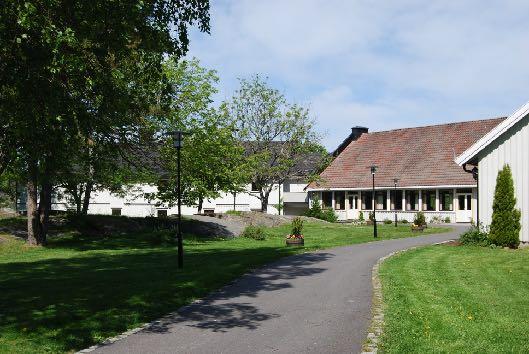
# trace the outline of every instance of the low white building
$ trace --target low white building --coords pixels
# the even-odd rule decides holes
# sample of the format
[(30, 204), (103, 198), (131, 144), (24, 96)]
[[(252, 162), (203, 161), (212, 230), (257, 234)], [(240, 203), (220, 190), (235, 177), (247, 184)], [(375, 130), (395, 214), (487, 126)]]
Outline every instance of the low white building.
[(504, 165), (508, 164), (512, 170), (517, 206), (521, 212), (521, 220), (522, 228), (520, 234), (520, 241), (529, 243), (529, 103), (527, 103), (461, 154), (455, 161), (460, 165), (471, 165), (477, 167), (479, 179), (479, 220), (485, 225), (490, 225), (492, 218), (492, 207), (497, 175)]
[[(334, 208), (340, 220), (358, 219), (361, 211), (366, 220), (370, 211), (375, 207), (377, 221), (393, 220), (396, 214), (399, 220), (405, 219), (411, 222), (419, 211), (424, 212), (427, 221), (469, 222), (477, 219), (477, 184), (471, 173), (465, 172), (453, 159), (501, 123), (505, 118), (480, 120), (369, 133), (367, 128), (353, 127), (350, 136), (334, 151), (335, 159), (320, 175), (320, 179), (306, 187), (310, 194), (319, 198), (324, 208)], [(375, 177), (375, 191), (373, 200), (373, 183), (371, 169), (373, 165), (377, 166)]]
[[(124, 196), (112, 194), (108, 190), (93, 192), (88, 210), (89, 214), (123, 215), (137, 217), (177, 215), (177, 206), (158, 205), (157, 200), (149, 200), (145, 197), (146, 193), (156, 193), (156, 187), (149, 185), (136, 185), (131, 187), (128, 193)], [(308, 208), (308, 198), (307, 193), (304, 189), (308, 183), (305, 179), (298, 178), (289, 180), (280, 185), (275, 184), (269, 198), (268, 213), (273, 214), (279, 214), (278, 206), (281, 199), (282, 205), (281, 215), (300, 215)], [(252, 184), (247, 184), (245, 192), (234, 195), (230, 193), (222, 193), (219, 198), (204, 201), (202, 212), (206, 214), (211, 213), (223, 213), (229, 210), (246, 211), (261, 211), (261, 201), (257, 198), (259, 191), (252, 191)], [(75, 206), (67, 202), (65, 198), (54, 201), (53, 210), (74, 210)], [(192, 215), (198, 213), (198, 208), (194, 206), (182, 205), (182, 215)]]

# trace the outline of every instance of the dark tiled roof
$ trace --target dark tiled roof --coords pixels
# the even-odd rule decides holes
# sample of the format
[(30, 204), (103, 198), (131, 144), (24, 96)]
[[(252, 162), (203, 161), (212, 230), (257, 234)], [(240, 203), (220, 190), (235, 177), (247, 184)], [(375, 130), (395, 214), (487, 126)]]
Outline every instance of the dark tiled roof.
[(372, 184), (370, 165), (377, 165), (376, 186), (393, 186), (393, 178), (399, 178), (398, 185), (402, 187), (423, 186), (458, 185), (475, 185), (471, 174), (464, 172), (462, 168), (455, 163), (454, 159), (506, 118), (494, 118), (494, 119), (471, 121), (430, 126), (401, 129), (363, 134), (356, 140), (351, 142), (320, 175), (321, 179), (310, 184), (308, 188), (370, 188)]

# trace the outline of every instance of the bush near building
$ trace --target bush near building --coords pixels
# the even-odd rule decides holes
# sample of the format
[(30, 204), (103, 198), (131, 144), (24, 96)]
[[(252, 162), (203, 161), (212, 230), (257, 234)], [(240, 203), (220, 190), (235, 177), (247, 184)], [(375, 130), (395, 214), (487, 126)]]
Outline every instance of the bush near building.
[(517, 248), (520, 242), (519, 237), (521, 226), (520, 222), (521, 214), (519, 210), (515, 208), (516, 202), (513, 180), (511, 170), (509, 165), (505, 165), (503, 169), (499, 172), (497, 177), (493, 205), (493, 211), (489, 237), (491, 242), (498, 246)]

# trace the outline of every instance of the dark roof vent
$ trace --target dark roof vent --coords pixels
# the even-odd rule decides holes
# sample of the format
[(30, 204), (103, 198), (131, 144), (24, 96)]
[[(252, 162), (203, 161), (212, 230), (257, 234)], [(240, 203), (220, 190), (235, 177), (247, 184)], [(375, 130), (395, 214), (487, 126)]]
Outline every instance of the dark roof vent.
[(351, 133), (338, 147), (332, 154), (335, 157), (339, 155), (351, 142), (357, 140), (361, 135), (366, 133), (367, 134), (369, 130), (367, 127), (356, 126), (351, 128)]

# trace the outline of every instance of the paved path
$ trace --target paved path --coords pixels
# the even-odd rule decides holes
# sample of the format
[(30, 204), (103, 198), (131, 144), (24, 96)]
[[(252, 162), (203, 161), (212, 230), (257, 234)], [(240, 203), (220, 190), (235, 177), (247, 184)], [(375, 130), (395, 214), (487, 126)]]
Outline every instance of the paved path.
[(343, 247), (284, 258), (240, 279), (233, 284), (211, 295), (202, 302), (185, 307), (176, 314), (167, 318), (160, 323), (114, 343), (97, 349), (97, 353), (294, 353), (359, 353), (371, 319), (370, 310), (372, 293), (371, 274), (372, 268), (378, 259), (392, 252), (416, 246), (430, 244), (456, 238), (464, 227), (458, 225), (453, 232), (442, 234), (376, 242)]

